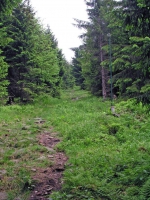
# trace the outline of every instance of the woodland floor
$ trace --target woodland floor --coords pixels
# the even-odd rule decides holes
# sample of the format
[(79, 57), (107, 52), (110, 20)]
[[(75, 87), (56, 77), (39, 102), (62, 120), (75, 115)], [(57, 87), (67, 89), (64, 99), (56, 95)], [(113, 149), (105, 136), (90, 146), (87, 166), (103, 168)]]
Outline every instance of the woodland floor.
[(150, 120), (149, 113), (146, 114), (147, 109), (140, 104), (137, 105), (133, 100), (114, 102), (116, 115), (112, 114), (110, 110), (110, 101), (103, 102), (102, 99), (92, 96), (84, 91), (77, 90), (75, 91), (67, 91), (62, 95), (62, 99), (57, 99), (46, 97), (40, 98), (32, 105), (24, 105), (26, 106), (15, 105), (8, 107), (1, 107), (0, 112), (0, 200), (54, 200), (58, 199), (65, 200), (100, 200), (104, 199), (115, 200), (140, 200), (149, 199), (150, 179), (150, 161), (149, 157), (150, 153)]
[(33, 169), (35, 172), (33, 179), (35, 182), (34, 189), (33, 189), (31, 194), (29, 200), (45, 200), (49, 199), (48, 196), (54, 191), (61, 189), (62, 182), (61, 177), (62, 179), (65, 164), (67, 160), (67, 159), (66, 155), (62, 152), (56, 152), (54, 149), (55, 145), (60, 142), (60, 139), (57, 138), (57, 133), (54, 133), (50, 131), (49, 132), (45, 132), (41, 134), (38, 136), (39, 142), (39, 144), (44, 146), (53, 153), (48, 156), (48, 158), (52, 161), (53, 165), (49, 167), (44, 169), (38, 168)]

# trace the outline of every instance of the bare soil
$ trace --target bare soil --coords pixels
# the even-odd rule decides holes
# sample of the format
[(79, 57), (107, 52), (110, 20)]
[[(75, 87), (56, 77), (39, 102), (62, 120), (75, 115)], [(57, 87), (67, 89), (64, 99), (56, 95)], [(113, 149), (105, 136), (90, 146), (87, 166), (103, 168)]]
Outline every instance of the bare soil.
[(52, 133), (52, 131), (49, 132), (45, 132), (41, 134), (38, 136), (39, 144), (40, 144), (46, 147), (50, 152), (49, 156), (48, 154), (48, 160), (49, 158), (51, 162), (52, 160), (53, 165), (44, 169), (38, 168), (33, 169), (34, 173), (33, 177), (32, 177), (35, 183), (32, 190), (29, 200), (46, 200), (50, 199), (48, 197), (52, 192), (53, 191), (60, 190), (63, 183), (62, 179), (64, 168), (65, 170), (65, 163), (67, 162), (67, 158), (65, 154), (62, 152), (57, 152), (57, 150), (55, 150), (55, 145), (59, 143), (61, 139), (57, 138), (57, 133)]

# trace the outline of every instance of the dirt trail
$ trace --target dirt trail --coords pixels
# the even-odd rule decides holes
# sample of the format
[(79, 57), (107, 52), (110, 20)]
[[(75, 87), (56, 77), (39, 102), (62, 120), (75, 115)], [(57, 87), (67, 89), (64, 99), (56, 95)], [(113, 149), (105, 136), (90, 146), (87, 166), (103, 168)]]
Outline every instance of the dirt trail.
[(65, 166), (66, 161), (67, 163), (67, 158), (65, 154), (62, 152), (56, 152), (54, 149), (55, 145), (59, 143), (60, 141), (61, 140), (57, 138), (57, 133), (54, 133), (51, 131), (47, 132), (45, 132), (43, 133), (38, 136), (39, 142), (39, 143), (47, 148), (50, 152), (49, 156), (48, 154), (48, 160), (49, 158), (51, 162), (52, 160), (53, 165), (44, 169), (38, 168), (33, 169), (34, 173), (34, 176), (32, 177), (35, 182), (34, 188), (30, 196), (29, 200), (46, 200), (50, 199), (47, 197), (55, 190), (60, 190), (63, 182), (62, 181), (62, 177)]

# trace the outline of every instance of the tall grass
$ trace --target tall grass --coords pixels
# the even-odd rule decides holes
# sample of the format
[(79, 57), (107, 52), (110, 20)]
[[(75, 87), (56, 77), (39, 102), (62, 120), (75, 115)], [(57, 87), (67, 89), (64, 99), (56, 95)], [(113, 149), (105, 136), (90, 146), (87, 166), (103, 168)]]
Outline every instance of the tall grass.
[[(150, 140), (149, 127), (149, 121), (148, 114), (145, 113), (145, 109), (140, 105), (136, 105), (131, 101), (116, 103), (116, 112), (121, 115), (118, 118), (111, 115), (109, 108), (110, 108), (110, 102), (104, 102), (97, 98), (90, 96), (87, 94), (82, 94), (83, 96), (77, 100), (69, 101), (64, 101), (63, 104), (59, 104), (55, 106), (53, 116), (49, 118), (55, 128), (56, 127), (63, 137), (63, 142), (59, 145), (59, 149), (65, 151), (69, 158), (64, 175), (64, 185), (61, 191), (54, 193), (52, 197), (55, 199), (108, 199), (116, 200), (121, 199), (144, 199), (146, 194), (143, 195), (143, 188), (149, 179), (150, 168), (149, 165), (150, 160), (149, 157), (149, 144)], [(73, 92), (73, 96), (78, 95)]]
[[(68, 90), (63, 93), (61, 99), (50, 98), (46, 95), (38, 98), (33, 105), (21, 106), (15, 105), (8, 107), (0, 107), (0, 126), (1, 130), (0, 135), (2, 148), (0, 164), (0, 170), (6, 170), (5, 178), (1, 185), (2, 189), (9, 190), (9, 200), (14, 199), (18, 194), (23, 199), (28, 199), (29, 190), (23, 191), (24, 185), (30, 186), (32, 183), (31, 169), (35, 166), (43, 167), (38, 159), (41, 152), (47, 154), (46, 148), (37, 145), (37, 134), (52, 127), (56, 130), (61, 138), (62, 136), (62, 142), (57, 147), (59, 151), (64, 151), (67, 155), (69, 159), (66, 166), (63, 178), (64, 183), (61, 190), (52, 194), (51, 198), (55, 200), (59, 199), (64, 200), (82, 200), (80, 199), (97, 200), (107, 199), (116, 200), (141, 200), (150, 198), (149, 192), (150, 184), (150, 161), (149, 157), (150, 151), (150, 121), (149, 116), (141, 105), (136, 105), (131, 101), (116, 103), (116, 111), (121, 117), (114, 117), (110, 112), (110, 101), (103, 102), (100, 98), (91, 96), (88, 92), (77, 90)], [(40, 127), (34, 123), (37, 117), (43, 118), (47, 122)], [(14, 176), (19, 178), (13, 178), (11, 184), (7, 181)], [(50, 164), (45, 161), (45, 166)]]

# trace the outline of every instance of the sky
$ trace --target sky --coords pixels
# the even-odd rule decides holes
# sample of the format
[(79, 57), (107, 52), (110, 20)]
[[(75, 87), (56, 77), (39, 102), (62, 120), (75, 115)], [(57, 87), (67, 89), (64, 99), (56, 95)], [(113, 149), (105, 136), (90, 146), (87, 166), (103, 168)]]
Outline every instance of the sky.
[(86, 6), (84, 0), (31, 0), (31, 4), (34, 9), (35, 12), (36, 10), (36, 17), (38, 17), (41, 19), (42, 23), (44, 26), (49, 25), (58, 42), (58, 45), (61, 50), (62, 48), (62, 51), (66, 59), (70, 62), (72, 57), (74, 56), (74, 52), (69, 49), (73, 47), (78, 47), (82, 42), (82, 40), (77, 37), (85, 31), (81, 30), (71, 24), (75, 23), (74, 18), (82, 20), (87, 21), (88, 19), (86, 11)]

